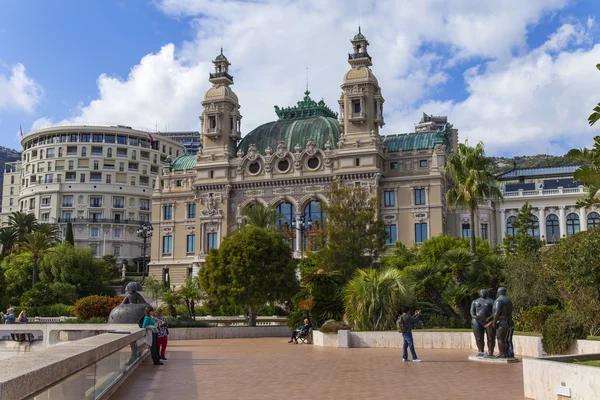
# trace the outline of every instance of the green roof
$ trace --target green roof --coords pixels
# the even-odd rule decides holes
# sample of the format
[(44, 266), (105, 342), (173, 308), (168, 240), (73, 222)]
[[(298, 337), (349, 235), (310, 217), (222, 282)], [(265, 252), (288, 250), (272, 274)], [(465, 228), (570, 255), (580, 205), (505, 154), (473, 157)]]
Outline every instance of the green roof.
[(226, 57), (224, 56), (223, 52), (223, 48), (221, 48), (221, 52), (215, 59), (216, 61), (225, 60), (223, 61), (228, 61)]
[(331, 148), (335, 148), (340, 136), (339, 122), (336, 118), (320, 116), (313, 116), (304, 118), (284, 119), (267, 123), (256, 128), (246, 135), (239, 144), (238, 149), (246, 153), (251, 143), (254, 144), (260, 153), (264, 154), (267, 147), (271, 147), (273, 153), (276, 149), (280, 141), (284, 143), (288, 150), (292, 150), (297, 143), (304, 148), (310, 139), (314, 140), (318, 148), (323, 149), (326, 142), (331, 142)]
[(354, 40), (361, 39), (365, 39), (365, 36), (361, 33), (361, 29), (359, 25), (359, 32), (354, 36)]
[(196, 155), (184, 155), (176, 158), (172, 163), (172, 169), (176, 171), (187, 170), (193, 169), (195, 167), (196, 163)]
[(432, 132), (424, 132), (390, 135), (383, 136), (383, 142), (388, 152), (392, 152), (416, 150), (432, 148), (437, 144), (448, 144), (448, 140), (445, 131), (434, 131)]

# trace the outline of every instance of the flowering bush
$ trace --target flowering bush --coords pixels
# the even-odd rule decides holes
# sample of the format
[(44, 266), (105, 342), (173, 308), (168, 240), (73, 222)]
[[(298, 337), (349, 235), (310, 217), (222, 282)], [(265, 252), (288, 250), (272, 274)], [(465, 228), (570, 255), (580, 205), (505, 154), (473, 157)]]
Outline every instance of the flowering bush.
[(75, 316), (79, 319), (86, 320), (99, 317), (102, 318), (107, 318), (111, 311), (122, 302), (123, 299), (118, 297), (114, 298), (113, 297), (95, 296), (90, 296), (79, 299), (75, 304), (74, 307)]

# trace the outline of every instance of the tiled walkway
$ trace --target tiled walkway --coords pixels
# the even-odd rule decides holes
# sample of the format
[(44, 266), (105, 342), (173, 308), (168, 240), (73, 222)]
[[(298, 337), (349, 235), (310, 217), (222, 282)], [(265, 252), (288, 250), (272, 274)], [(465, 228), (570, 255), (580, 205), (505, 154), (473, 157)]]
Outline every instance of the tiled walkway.
[[(357, 399), (492, 400), (523, 399), (522, 364), (496, 365), (467, 361), (467, 356), (473, 352), (464, 350), (418, 350), (417, 354), (423, 359), (423, 363), (401, 363), (401, 349), (343, 349), (287, 344), (286, 339), (266, 338), (261, 339), (206, 340), (200, 341), (173, 341), (167, 350), (169, 361), (162, 366), (143, 364), (120, 387), (111, 400), (145, 399), (150, 400), (224, 399), (279, 399), (284, 400)], [(487, 379), (487, 385), (481, 386)]]

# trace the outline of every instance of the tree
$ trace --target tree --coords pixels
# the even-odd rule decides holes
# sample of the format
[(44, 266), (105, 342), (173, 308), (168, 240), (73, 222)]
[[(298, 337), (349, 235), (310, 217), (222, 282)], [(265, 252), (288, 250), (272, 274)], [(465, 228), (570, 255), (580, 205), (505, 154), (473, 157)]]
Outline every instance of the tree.
[(512, 227), (517, 229), (514, 237), (508, 235), (504, 238), (503, 243), (508, 254), (521, 254), (539, 250), (542, 245), (541, 241), (532, 236), (534, 229), (539, 229), (537, 222), (532, 214), (532, 207), (527, 201), (521, 208), (517, 214), (516, 219), (511, 222)]
[(65, 242), (71, 244), (69, 245), (74, 246), (74, 239), (72, 222), (70, 221), (68, 221), (66, 227), (66, 229)]
[(155, 306), (158, 306), (158, 301), (161, 295), (165, 290), (163, 283), (159, 281), (152, 276), (150, 276), (144, 280), (143, 285), (143, 289), (151, 294), (155, 302)]
[(23, 293), (31, 288), (32, 271), (31, 267), (32, 263), (32, 258), (30, 253), (11, 253), (3, 260), (1, 265), (5, 280), (5, 284), (2, 289), (5, 291), (6, 300), (11, 304), (18, 304)]
[(282, 219), (282, 216), (274, 208), (258, 203), (243, 208), (242, 214), (247, 224), (267, 229), (275, 230), (278, 221)]
[(41, 233), (49, 238), (53, 242), (60, 242), (59, 237), (60, 231), (57, 225), (56, 224), (40, 223), (42, 224), (38, 224), (36, 231)]
[(581, 207), (585, 206), (589, 206), (600, 203), (600, 199), (596, 199), (596, 195), (600, 189), (600, 136), (596, 136), (594, 139), (594, 144), (592, 149), (583, 148), (581, 149), (572, 149), (567, 153), (567, 157), (585, 163), (574, 172), (574, 179), (579, 182), (585, 185), (587, 189), (585, 197), (577, 202), (577, 205)]
[(356, 271), (353, 279), (348, 282), (344, 289), (345, 319), (354, 329), (371, 331), (376, 330), (385, 330), (394, 329), (396, 320), (399, 313), (401, 302), (406, 299), (406, 289), (402, 281), (402, 274), (396, 269), (391, 268), (380, 271), (373, 269)]
[(163, 303), (168, 309), (171, 317), (176, 318), (177, 314), (176, 306), (181, 304), (181, 297), (178, 292), (173, 290), (169, 288), (162, 294), (161, 299)]
[(18, 240), (18, 234), (13, 227), (6, 227), (0, 228), (0, 243), (2, 246), (2, 258), (10, 254)]
[(121, 274), (117, 266), (117, 257), (111, 254), (106, 254), (99, 260), (95, 260), (98, 265), (99, 274), (98, 278), (103, 282), (109, 282), (119, 278)]
[(182, 302), (186, 305), (188, 312), (189, 317), (195, 317), (195, 304), (205, 298), (205, 296), (201, 289), (200, 284), (198, 277), (193, 277), (195, 278), (188, 277), (184, 285), (177, 292)]
[(10, 214), (8, 222), (10, 227), (12, 227), (17, 233), (17, 241), (21, 242), (25, 241), (25, 235), (32, 233), (37, 230), (38, 226), (37, 220), (35, 215), (23, 212), (18, 211)]
[[(589, 116), (588, 121), (590, 125), (591, 126), (595, 124), (599, 119), (600, 121), (600, 103), (598, 103), (598, 105), (593, 109), (593, 113)], [(600, 64), (597, 64), (596, 67), (599, 71), (600, 69)]]
[(444, 173), (444, 178), (451, 186), (447, 192), (446, 197), (449, 205), (453, 208), (463, 207), (468, 209), (470, 213), (470, 250), (475, 256), (476, 252), (476, 241), (475, 214), (478, 209), (479, 202), (489, 199), (494, 199), (503, 200), (502, 192), (494, 184), (495, 179), (491, 172), (492, 164), (491, 159), (487, 158), (484, 151), (483, 143), (479, 142), (474, 148), (470, 147), (466, 144), (459, 144), (456, 152), (452, 153), (448, 160)]
[(32, 265), (32, 287), (34, 287), (38, 278), (38, 264), (40, 260), (51, 248), (53, 244), (53, 239), (39, 232), (25, 234), (24, 241), (19, 243), (22, 252), (28, 253), (31, 255)]
[(346, 188), (334, 184), (329, 195), (329, 203), (321, 205), (327, 216), (327, 227), (320, 232), (317, 241), (319, 250), (315, 255), (318, 265), (326, 271), (340, 271), (344, 281), (349, 280), (358, 268), (372, 268), (386, 249), (386, 239), (387, 235), (383, 221), (377, 218), (378, 202), (377, 197), (372, 197), (367, 189), (358, 187)]
[(256, 326), (256, 311), (267, 302), (272, 302), (289, 300), (294, 295), (298, 288), (294, 262), (291, 257), (289, 246), (284, 242), (278, 233), (254, 226), (246, 226), (229, 237), (225, 238), (218, 250), (212, 250), (207, 258), (206, 265), (199, 273), (200, 287), (205, 291), (209, 298), (219, 301), (231, 301), (244, 309), (250, 326)]

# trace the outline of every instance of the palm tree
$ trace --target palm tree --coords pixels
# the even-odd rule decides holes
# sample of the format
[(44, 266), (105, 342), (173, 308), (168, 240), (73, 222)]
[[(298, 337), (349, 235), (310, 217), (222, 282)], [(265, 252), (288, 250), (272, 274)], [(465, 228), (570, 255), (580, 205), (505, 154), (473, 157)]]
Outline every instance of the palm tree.
[(252, 206), (248, 206), (243, 209), (242, 212), (247, 224), (256, 226), (263, 228), (275, 230), (278, 221), (283, 220), (283, 216), (277, 212), (274, 208), (260, 204), (253, 204)]
[(436, 265), (430, 264), (423, 264), (425, 265), (409, 266), (402, 271), (405, 273), (409, 283), (413, 285), (415, 289), (420, 288), (431, 300), (435, 304), (445, 313), (447, 317), (457, 319), (458, 317), (455, 310), (448, 304), (444, 301), (441, 291), (448, 286), (448, 280), (442, 273), (442, 268)]
[(592, 149), (583, 148), (581, 149), (572, 149), (567, 153), (567, 157), (585, 163), (574, 172), (574, 179), (587, 187), (587, 192), (584, 198), (576, 203), (579, 206), (590, 206), (594, 204), (600, 203), (600, 200), (595, 198), (596, 195), (600, 189), (600, 136), (596, 136), (594, 139), (594, 144)]
[(32, 275), (32, 287), (37, 281), (38, 269), (38, 263), (42, 256), (48, 252), (53, 245), (52, 239), (40, 232), (36, 232), (32, 233), (25, 234), (25, 240), (19, 243), (21, 251), (31, 253), (33, 268)]
[[(598, 103), (598, 105), (593, 109), (593, 113), (588, 117), (588, 121), (590, 125), (591, 126), (595, 124), (599, 119), (600, 121), (600, 103)], [(600, 64), (597, 64), (596, 67), (599, 71), (600, 69)]]
[(2, 245), (2, 250), (1, 255), (3, 257), (9, 254), (12, 250), (15, 244), (18, 240), (18, 234), (11, 226), (0, 228), (0, 245)]
[(19, 212), (14, 212), (9, 215), (9, 226), (13, 228), (17, 233), (19, 243), (25, 240), (25, 235), (33, 232), (37, 230), (38, 226), (37, 220), (35, 215), (23, 212), (17, 211)]
[(163, 303), (168, 309), (171, 317), (176, 318), (177, 314), (176, 306), (181, 304), (182, 300), (180, 294), (174, 290), (169, 288), (162, 294), (161, 299)]
[(401, 302), (405, 299), (407, 291), (402, 281), (402, 273), (393, 267), (385, 270), (370, 269), (366, 270), (357, 270), (353, 279), (349, 281), (344, 289), (345, 319), (350, 325), (359, 330), (379, 330), (394, 329)]
[(36, 231), (42, 233), (55, 242), (59, 242), (59, 237), (60, 231), (57, 225), (55, 224), (54, 224), (43, 223), (39, 224)]
[(450, 207), (455, 208), (464, 207), (468, 209), (470, 213), (470, 249), (472, 254), (476, 255), (475, 218), (475, 214), (478, 209), (479, 202), (489, 199), (494, 199), (503, 200), (502, 192), (494, 185), (495, 179), (492, 173), (490, 172), (491, 160), (485, 156), (484, 148), (481, 141), (474, 148), (470, 147), (466, 144), (459, 144), (457, 150), (449, 158), (444, 173), (444, 178), (451, 186), (446, 194), (446, 198)]
[(475, 256), (468, 250), (462, 248), (458, 248), (447, 251), (442, 258), (441, 265), (453, 274), (455, 283), (459, 285), (464, 282), (464, 274), (468, 271), (475, 261)]

